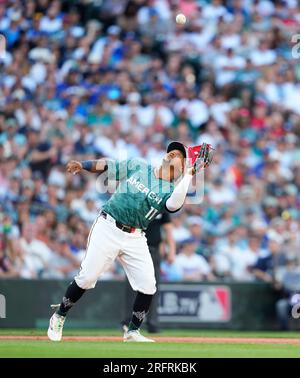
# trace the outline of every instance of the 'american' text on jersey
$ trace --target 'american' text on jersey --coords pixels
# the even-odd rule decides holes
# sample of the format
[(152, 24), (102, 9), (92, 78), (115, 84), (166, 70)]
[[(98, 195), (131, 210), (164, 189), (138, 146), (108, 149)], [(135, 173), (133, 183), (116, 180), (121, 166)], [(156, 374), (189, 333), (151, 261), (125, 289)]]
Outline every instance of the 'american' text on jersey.
[(158, 204), (160, 204), (162, 200), (156, 193), (152, 191), (139, 181), (135, 178), (133, 177), (131, 177), (127, 179), (127, 182), (134, 186), (139, 191), (146, 194), (147, 197), (148, 195), (150, 199), (154, 201)]

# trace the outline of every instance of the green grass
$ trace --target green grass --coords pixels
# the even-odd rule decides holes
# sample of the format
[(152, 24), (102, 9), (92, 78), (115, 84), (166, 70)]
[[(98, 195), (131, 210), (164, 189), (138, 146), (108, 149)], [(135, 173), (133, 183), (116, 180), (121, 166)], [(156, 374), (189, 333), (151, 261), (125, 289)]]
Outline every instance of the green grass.
[[(132, 344), (128, 344), (120, 342), (82, 342), (67, 341), (59, 343), (53, 343), (49, 341), (21, 340), (0, 340), (0, 357), (84, 357), (109, 358), (116, 357), (123, 358), (176, 357), (176, 358), (221, 357), (300, 357), (300, 345), (292, 345), (276, 344), (277, 345), (223, 344), (179, 343)], [(299, 338), (300, 333), (294, 332), (254, 332), (202, 330), (173, 330), (163, 332), (159, 335), (164, 336), (188, 336), (233, 337), (280, 337)], [(117, 330), (69, 330), (64, 331), (64, 335), (75, 335), (79, 336), (90, 335), (95, 336), (107, 335), (117, 336), (122, 334)], [(18, 330), (0, 329), (0, 335), (45, 335), (45, 330)]]
[[(181, 329), (179, 330), (165, 330), (157, 335), (157, 336), (198, 337), (248, 337), (275, 338), (300, 338), (300, 331), (288, 331), (284, 332), (280, 331), (244, 331), (222, 330), (209, 330)], [(64, 327), (64, 336), (122, 336), (121, 330), (117, 329), (72, 329)], [(0, 335), (13, 335), (44, 336), (47, 334), (45, 329), (0, 329)], [(151, 336), (150, 334), (143, 330), (143, 335)]]
[(84, 342), (76, 343), (72, 342), (56, 343), (52, 343), (49, 341), (7, 341), (0, 343), (0, 357), (73, 357), (77, 358), (82, 357), (110, 358), (114, 357), (125, 358), (137, 358), (141, 357), (146, 358), (166, 358), (170, 357), (183, 358), (218, 357), (300, 357), (300, 346), (290, 345), (254, 345), (236, 344), (232, 345), (224, 344), (197, 344), (193, 343), (185, 344), (176, 343), (172, 344), (168, 343), (150, 344), (129, 344), (114, 342), (97, 343), (93, 342)]

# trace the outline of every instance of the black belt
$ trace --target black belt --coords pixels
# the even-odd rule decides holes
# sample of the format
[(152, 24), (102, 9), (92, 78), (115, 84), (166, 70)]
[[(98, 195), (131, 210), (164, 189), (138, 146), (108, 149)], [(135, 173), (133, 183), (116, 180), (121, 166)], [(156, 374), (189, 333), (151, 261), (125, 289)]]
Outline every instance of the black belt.
[[(116, 219), (115, 222), (115, 223), (117, 227), (123, 231), (128, 233), (132, 233), (135, 232), (136, 228), (126, 225), (122, 224), (122, 223), (117, 221)], [(102, 210), (100, 214), (100, 216), (101, 216), (105, 219), (107, 219), (107, 214), (106, 212)]]

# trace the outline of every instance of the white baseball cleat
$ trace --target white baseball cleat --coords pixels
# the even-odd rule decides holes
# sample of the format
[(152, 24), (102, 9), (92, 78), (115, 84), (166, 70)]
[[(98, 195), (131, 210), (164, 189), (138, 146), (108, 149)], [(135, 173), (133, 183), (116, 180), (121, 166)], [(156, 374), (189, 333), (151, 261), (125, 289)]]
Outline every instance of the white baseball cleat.
[(133, 331), (128, 331), (124, 333), (123, 340), (125, 342), (155, 342), (155, 340), (147, 338), (142, 335), (141, 335), (139, 330), (131, 330)]
[(50, 319), (49, 326), (47, 334), (49, 339), (52, 341), (61, 341), (62, 337), (62, 333), (64, 324), (66, 317), (58, 315), (57, 313), (54, 313)]

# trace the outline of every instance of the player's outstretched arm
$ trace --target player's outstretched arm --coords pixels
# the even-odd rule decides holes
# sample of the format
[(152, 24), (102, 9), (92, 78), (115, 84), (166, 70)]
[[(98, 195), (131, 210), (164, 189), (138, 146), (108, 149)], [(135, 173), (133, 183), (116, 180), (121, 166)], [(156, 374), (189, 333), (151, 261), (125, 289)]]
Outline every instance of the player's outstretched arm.
[(183, 206), (188, 190), (190, 183), (192, 179), (193, 175), (192, 171), (188, 171), (182, 178), (181, 180), (176, 186), (170, 197), (167, 199), (165, 207), (166, 207), (167, 211), (172, 213), (177, 211)]
[(107, 170), (108, 166), (105, 158), (97, 160), (76, 161), (72, 160), (68, 162), (66, 168), (67, 172), (74, 174), (74, 175), (81, 172), (83, 170), (85, 170), (94, 173), (98, 173), (100, 174)]

